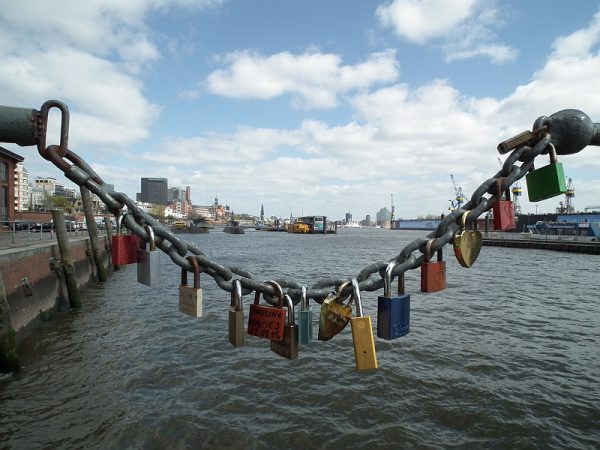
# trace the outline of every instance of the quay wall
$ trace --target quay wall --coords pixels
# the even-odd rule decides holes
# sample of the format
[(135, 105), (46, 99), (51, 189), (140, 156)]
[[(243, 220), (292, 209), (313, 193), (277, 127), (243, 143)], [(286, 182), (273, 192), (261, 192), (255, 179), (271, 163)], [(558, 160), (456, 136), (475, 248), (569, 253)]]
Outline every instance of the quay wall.
[[(61, 260), (57, 242), (49, 242), (18, 248), (11, 248), (0, 250), (0, 270), (5, 288), (11, 324), (16, 333), (41, 316), (46, 315), (54, 310), (67, 309), (69, 305), (62, 268), (56, 263)], [(71, 238), (70, 241), (72, 258), (78, 285), (83, 286), (97, 278), (96, 271), (91, 252), (89, 237)], [(107, 266), (110, 262), (109, 244), (106, 236), (99, 236), (99, 244), (104, 262)]]

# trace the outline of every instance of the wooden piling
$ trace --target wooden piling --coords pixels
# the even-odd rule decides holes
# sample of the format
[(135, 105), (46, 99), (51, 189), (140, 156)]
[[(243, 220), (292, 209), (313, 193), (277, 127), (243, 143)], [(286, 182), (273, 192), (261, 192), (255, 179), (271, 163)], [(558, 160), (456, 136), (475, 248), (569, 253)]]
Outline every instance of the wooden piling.
[(98, 232), (94, 216), (91, 198), (89, 190), (81, 185), (80, 190), (81, 196), (90, 242), (92, 252), (92, 256), (96, 267), (96, 272), (98, 277), (98, 281), (103, 282), (107, 281), (108, 277), (106, 266), (104, 264), (101, 251), (100, 252), (99, 243)]
[[(107, 242), (109, 258), (110, 257), (111, 259), (111, 263), (112, 261), (112, 238), (113, 234), (112, 223), (109, 217), (105, 216), (104, 219), (105, 227), (107, 235), (108, 243)], [(121, 269), (118, 265), (114, 265), (113, 270), (117, 271)]]
[(76, 278), (70, 247), (63, 211), (54, 209), (52, 212), (53, 219), (61, 261), (69, 298), (69, 302), (72, 308), (79, 308), (81, 305), (81, 301), (80, 294)]
[(17, 355), (15, 339), (15, 333), (10, 322), (8, 304), (3, 283), (2, 275), (0, 272), (0, 373), (18, 372), (19, 368), (18, 355)]

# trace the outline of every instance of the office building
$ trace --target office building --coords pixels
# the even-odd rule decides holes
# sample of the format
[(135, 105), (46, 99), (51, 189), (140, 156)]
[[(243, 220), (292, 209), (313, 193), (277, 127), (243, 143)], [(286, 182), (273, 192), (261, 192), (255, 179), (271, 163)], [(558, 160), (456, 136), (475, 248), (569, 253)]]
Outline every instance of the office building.
[(141, 191), (140, 200), (143, 202), (164, 205), (168, 204), (168, 182), (166, 178), (141, 178)]

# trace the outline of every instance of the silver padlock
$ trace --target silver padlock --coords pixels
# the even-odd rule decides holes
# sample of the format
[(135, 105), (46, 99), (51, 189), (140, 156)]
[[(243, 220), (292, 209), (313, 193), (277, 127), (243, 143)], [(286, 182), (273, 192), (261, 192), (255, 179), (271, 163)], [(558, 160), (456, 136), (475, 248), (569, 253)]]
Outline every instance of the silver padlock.
[(154, 233), (150, 226), (146, 225), (148, 236), (149, 250), (146, 249), (146, 243), (144, 240), (140, 240), (140, 247), (137, 251), (137, 282), (150, 286), (157, 286), (160, 280), (160, 252), (156, 249)]
[(229, 309), (229, 340), (232, 345), (236, 347), (240, 347), (244, 345), (244, 315), (242, 299), (242, 290), (241, 283), (239, 279), (232, 280), (231, 299), (231, 303)]
[(203, 309), (203, 297), (202, 290), (200, 286), (200, 267), (195, 256), (189, 256), (186, 258), (192, 266), (194, 273), (194, 277), (193, 286), (187, 285), (187, 269), (182, 267), (181, 278), (181, 284), (179, 288), (179, 310), (183, 313), (195, 317), (202, 317)]

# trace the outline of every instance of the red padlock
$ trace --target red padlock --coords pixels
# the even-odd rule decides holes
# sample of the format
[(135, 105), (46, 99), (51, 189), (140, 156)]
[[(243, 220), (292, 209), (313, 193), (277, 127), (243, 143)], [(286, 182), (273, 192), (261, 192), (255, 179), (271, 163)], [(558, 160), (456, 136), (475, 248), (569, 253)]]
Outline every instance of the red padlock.
[(493, 224), (494, 230), (509, 230), (516, 229), (515, 215), (513, 203), (510, 198), (510, 192), (508, 188), (505, 191), (506, 200), (502, 200), (501, 184), (507, 179), (503, 177), (497, 179), (496, 190), (496, 196), (497, 200), (492, 204), (493, 220)]
[(431, 254), (431, 246), (437, 240), (432, 238), (427, 242), (424, 254), (425, 260), (421, 265), (421, 292), (437, 292), (445, 289), (446, 267), (446, 263), (442, 259), (442, 249), (440, 248), (437, 252), (437, 262), (430, 262)]
[(112, 257), (112, 264), (117, 266), (137, 263), (137, 253), (139, 246), (139, 239), (137, 235), (131, 234), (126, 235), (122, 234), (122, 219), (127, 212), (118, 217), (116, 234), (112, 238), (112, 247), (111, 251)]
[(273, 287), (277, 293), (278, 301), (278, 306), (267, 306), (259, 305), (260, 295), (260, 291), (256, 291), (254, 303), (250, 305), (247, 330), (248, 334), (275, 341), (282, 341), (284, 337), (284, 333), (286, 313), (284, 306), (284, 294), (280, 285), (273, 281), (266, 281), (263, 283)]

